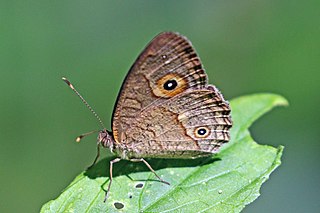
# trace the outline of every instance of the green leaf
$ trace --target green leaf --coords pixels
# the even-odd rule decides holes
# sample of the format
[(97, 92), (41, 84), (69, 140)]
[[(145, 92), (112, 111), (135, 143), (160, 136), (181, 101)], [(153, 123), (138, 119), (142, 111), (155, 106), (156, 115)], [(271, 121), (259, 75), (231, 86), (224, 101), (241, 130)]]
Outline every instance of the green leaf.
[(234, 126), (231, 131), (232, 141), (227, 145), (214, 157), (184, 160), (148, 159), (150, 164), (163, 179), (170, 182), (170, 186), (159, 182), (144, 164), (122, 161), (114, 165), (114, 181), (111, 187), (110, 195), (106, 203), (103, 202), (105, 193), (103, 189), (107, 186), (109, 178), (109, 162), (112, 158), (108, 157), (102, 160), (91, 169), (80, 174), (75, 179), (63, 192), (57, 199), (48, 202), (42, 207), (41, 212), (232, 212), (240, 212), (248, 204), (259, 196), (259, 190), (263, 182), (267, 180), (271, 172), (281, 164), (280, 158), (283, 150), (282, 145), (277, 148), (264, 145), (258, 145), (251, 137), (248, 129), (255, 120), (274, 107), (280, 105), (287, 105), (287, 101), (280, 96), (272, 94), (258, 94), (234, 99), (231, 103)]

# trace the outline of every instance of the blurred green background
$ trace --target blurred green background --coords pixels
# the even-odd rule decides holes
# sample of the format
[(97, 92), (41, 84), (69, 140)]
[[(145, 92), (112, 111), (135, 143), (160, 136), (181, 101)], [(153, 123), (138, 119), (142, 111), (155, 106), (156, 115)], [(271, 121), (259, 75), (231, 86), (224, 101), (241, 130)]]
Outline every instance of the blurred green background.
[(80, 144), (74, 142), (75, 136), (88, 131), (100, 128), (96, 120), (79, 100), (61, 80), (62, 75), (68, 77), (103, 119), (109, 129), (113, 106), (123, 79), (131, 65), (145, 45), (157, 34), (167, 30), (180, 32), (192, 41), (202, 60), (210, 79), (210, 83), (217, 85), (228, 100), (241, 95), (263, 92), (271, 92), (283, 95), (290, 101), (290, 107), (277, 109), (256, 122), (251, 129), (254, 138), (261, 144), (286, 145), (282, 166), (272, 174), (270, 180), (263, 185), (260, 198), (247, 207), (243, 212), (320, 212), (319, 196), (320, 188), (319, 104), (320, 56), (320, 2), (315, 0), (303, 1), (291, 0), (195, 1), (15, 1), (1, 1), (0, 9), (0, 120), (1, 145), (0, 150), (0, 212), (38, 212), (44, 203), (57, 197), (60, 193), (73, 179), (91, 163), (95, 155), (95, 136), (89, 137)]

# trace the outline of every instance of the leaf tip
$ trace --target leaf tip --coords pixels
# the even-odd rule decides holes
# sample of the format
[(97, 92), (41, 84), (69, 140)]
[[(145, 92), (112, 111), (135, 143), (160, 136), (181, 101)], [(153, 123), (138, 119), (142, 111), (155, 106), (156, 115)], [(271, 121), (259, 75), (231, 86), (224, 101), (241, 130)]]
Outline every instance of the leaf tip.
[(287, 99), (280, 95), (272, 94), (274, 97), (274, 106), (289, 106), (289, 103)]

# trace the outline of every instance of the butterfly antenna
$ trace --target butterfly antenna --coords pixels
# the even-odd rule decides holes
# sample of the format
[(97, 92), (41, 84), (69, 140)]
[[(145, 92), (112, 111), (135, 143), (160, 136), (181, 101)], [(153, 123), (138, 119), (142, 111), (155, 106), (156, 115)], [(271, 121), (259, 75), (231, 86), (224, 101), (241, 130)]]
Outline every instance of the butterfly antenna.
[[(92, 108), (88, 103), (82, 96), (75, 88), (67, 78), (63, 77), (62, 78), (62, 79), (76, 94), (87, 107), (93, 114), (98, 120), (103, 129), (105, 129), (105, 125), (104, 124), (98, 115)], [(80, 136), (77, 138), (82, 137), (79, 139), (76, 140), (79, 141), (77, 140), (81, 141), (79, 140), (83, 137)], [(88, 134), (84, 134), (84, 137), (86, 135)]]

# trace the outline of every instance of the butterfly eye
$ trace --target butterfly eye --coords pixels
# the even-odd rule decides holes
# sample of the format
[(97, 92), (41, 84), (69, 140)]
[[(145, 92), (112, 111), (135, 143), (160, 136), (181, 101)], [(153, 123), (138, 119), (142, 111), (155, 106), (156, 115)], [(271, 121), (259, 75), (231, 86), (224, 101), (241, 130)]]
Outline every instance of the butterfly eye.
[(171, 90), (175, 89), (178, 85), (177, 81), (175, 79), (171, 79), (167, 81), (166, 81), (163, 86), (164, 89), (167, 90)]
[(195, 129), (194, 132), (195, 136), (199, 138), (205, 138), (209, 135), (210, 131), (211, 130), (207, 127), (199, 127)]

